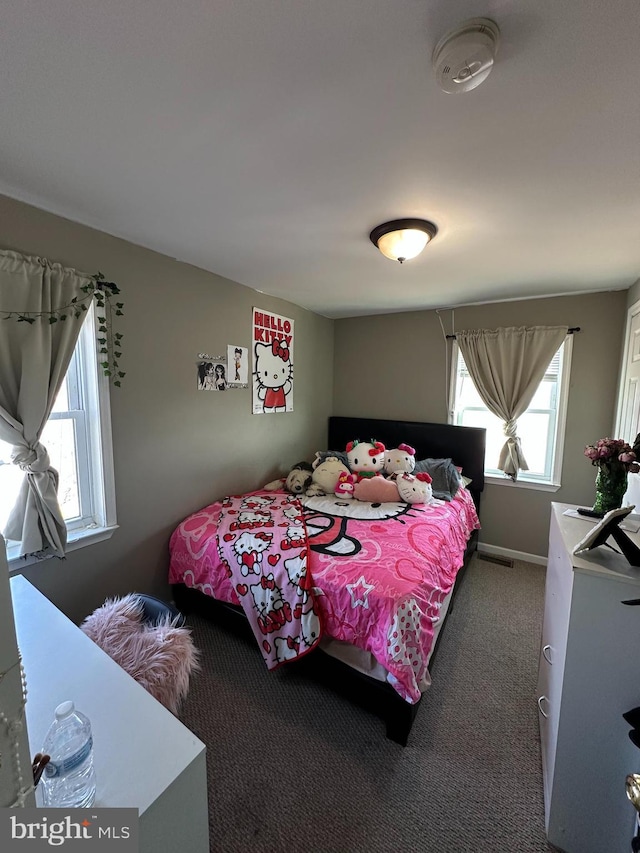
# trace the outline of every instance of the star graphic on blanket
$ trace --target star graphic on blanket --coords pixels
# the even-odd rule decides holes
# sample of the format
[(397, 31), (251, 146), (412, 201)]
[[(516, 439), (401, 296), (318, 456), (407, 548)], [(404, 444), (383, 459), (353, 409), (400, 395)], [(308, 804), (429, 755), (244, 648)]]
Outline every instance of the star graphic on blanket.
[(353, 609), (360, 604), (364, 608), (368, 609), (368, 595), (375, 587), (374, 585), (368, 584), (363, 575), (353, 584), (347, 584), (346, 586), (351, 596)]

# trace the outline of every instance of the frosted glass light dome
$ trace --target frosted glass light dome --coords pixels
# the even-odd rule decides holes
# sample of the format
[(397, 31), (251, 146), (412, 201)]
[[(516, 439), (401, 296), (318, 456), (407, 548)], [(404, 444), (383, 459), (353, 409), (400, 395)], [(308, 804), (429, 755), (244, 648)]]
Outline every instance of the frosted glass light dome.
[(378, 248), (385, 257), (402, 263), (419, 255), (437, 232), (436, 225), (425, 220), (407, 219), (393, 221), (376, 227), (370, 234), (370, 239)]

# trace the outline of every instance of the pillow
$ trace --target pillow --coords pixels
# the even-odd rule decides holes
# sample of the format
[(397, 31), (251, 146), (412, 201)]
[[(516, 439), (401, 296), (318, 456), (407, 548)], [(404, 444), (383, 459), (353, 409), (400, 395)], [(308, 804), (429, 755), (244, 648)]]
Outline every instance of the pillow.
[(472, 483), (472, 479), (467, 477), (463, 475), (463, 470), (461, 466), (455, 466), (458, 472), (460, 479), (462, 483), (465, 488)]
[(395, 481), (387, 479), (381, 476), (374, 476), (376, 477), (366, 478), (357, 483), (354, 490), (354, 498), (360, 501), (380, 503), (393, 502), (400, 501), (398, 487)]
[(432, 487), (433, 497), (442, 500), (451, 501), (456, 494), (460, 486), (461, 482), (460, 475), (451, 458), (429, 458), (417, 461), (413, 473), (426, 472), (432, 477)]

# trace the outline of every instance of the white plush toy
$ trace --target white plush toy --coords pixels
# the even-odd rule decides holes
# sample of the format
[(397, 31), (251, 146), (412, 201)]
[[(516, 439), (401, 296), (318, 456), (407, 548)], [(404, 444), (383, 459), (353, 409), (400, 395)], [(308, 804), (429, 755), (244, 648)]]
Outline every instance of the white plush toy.
[(385, 451), (384, 456), (384, 473), (388, 476), (400, 473), (412, 473), (415, 467), (415, 449), (407, 444), (402, 443), (397, 448)]
[(396, 476), (395, 481), (400, 499), (405, 502), (411, 504), (427, 504), (433, 501), (431, 481), (432, 483), (432, 478), (425, 471), (414, 475), (407, 473), (401, 473)]
[(359, 440), (355, 440), (348, 443), (346, 449), (349, 467), (351, 472), (357, 476), (358, 481), (375, 476), (382, 473), (384, 467), (385, 453), (385, 445), (378, 441), (364, 442)]
[(323, 454), (317, 453), (316, 458), (312, 464), (312, 482), (305, 493), (309, 496), (328, 495), (333, 495), (341, 475), (350, 473), (346, 465), (335, 456), (327, 456)]

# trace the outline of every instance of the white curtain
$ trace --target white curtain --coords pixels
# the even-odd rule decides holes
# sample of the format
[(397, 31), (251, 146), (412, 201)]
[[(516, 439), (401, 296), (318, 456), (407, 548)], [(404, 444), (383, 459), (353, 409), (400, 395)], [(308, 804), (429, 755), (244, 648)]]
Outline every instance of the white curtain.
[(66, 527), (57, 498), (58, 472), (51, 466), (47, 450), (39, 440), (69, 365), (85, 314), (77, 318), (72, 307), (64, 320), (50, 322), (48, 313), (31, 323), (7, 317), (8, 312), (50, 312), (86, 295), (81, 288), (91, 282), (90, 276), (37, 257), (28, 257), (12, 251), (0, 251), (0, 439), (13, 445), (12, 462), (20, 467), (25, 475), (17, 500), (3, 532), (6, 538), (21, 541), (20, 555), (50, 553), (64, 557), (66, 542)]
[(497, 467), (515, 481), (520, 470), (529, 470), (517, 432), (517, 420), (527, 409), (553, 357), (565, 338), (568, 330), (567, 326), (540, 326), (531, 328), (519, 327), (509, 327), (492, 330), (473, 330), (456, 332), (456, 339), (473, 382), (482, 400), (489, 410), (503, 421), (506, 441), (501, 451)]

